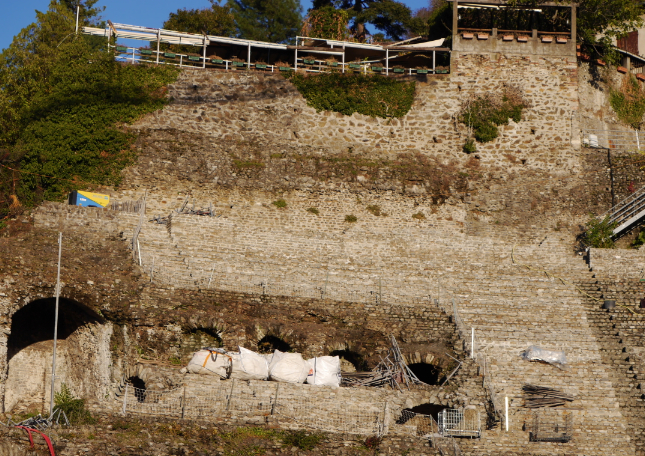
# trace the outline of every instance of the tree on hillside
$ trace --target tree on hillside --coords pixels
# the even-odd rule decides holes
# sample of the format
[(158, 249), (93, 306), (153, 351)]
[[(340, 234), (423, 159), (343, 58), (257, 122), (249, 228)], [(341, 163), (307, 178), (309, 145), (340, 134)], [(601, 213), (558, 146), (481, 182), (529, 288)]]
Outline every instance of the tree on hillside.
[(75, 16), (64, 4), (52, 0), (46, 13), (37, 11), (37, 20), (23, 29), (0, 55), (0, 178), (0, 218), (11, 213), (12, 206), (37, 204), (44, 199), (60, 199), (68, 190), (93, 184), (112, 185), (118, 183), (123, 167), (132, 162), (134, 155), (131, 144), (134, 137), (120, 126), (152, 110), (160, 109), (165, 103), (162, 87), (176, 78), (177, 69), (169, 66), (123, 65), (115, 60), (113, 53), (107, 52), (105, 38), (101, 48), (96, 47), (92, 37), (74, 33)]
[(76, 16), (77, 6), (80, 6), (79, 15), (79, 25), (98, 25), (101, 20), (100, 14), (105, 10), (105, 6), (101, 7), (93, 7), (100, 0), (60, 0), (60, 3), (73, 13), (74, 17)]
[(613, 51), (612, 39), (624, 37), (630, 32), (643, 26), (642, 16), (645, 12), (642, 2), (634, 0), (581, 0), (579, 4), (577, 16), (577, 41), (587, 48), (593, 48), (602, 53), (610, 60), (616, 60), (617, 56)]
[(163, 28), (182, 32), (223, 36), (229, 36), (235, 33), (235, 25), (233, 16), (230, 8), (227, 4), (223, 6), (219, 4), (219, 0), (209, 0), (211, 4), (211, 8), (195, 9), (180, 9), (174, 13), (170, 13), (168, 20), (164, 22)]
[(401, 2), (393, 0), (314, 0), (313, 5), (314, 9), (330, 6), (348, 11), (352, 19), (352, 23), (351, 28), (356, 38), (363, 39), (369, 31), (365, 29), (365, 24), (369, 23), (379, 29), (383, 30), (387, 35), (396, 40), (404, 36), (411, 24), (411, 20), (412, 14), (410, 8)]
[(296, 36), (301, 28), (302, 20), (302, 8), (299, 0), (228, 0), (228, 4), (231, 8), (235, 20), (238, 37), (246, 39), (274, 42), (287, 42)]

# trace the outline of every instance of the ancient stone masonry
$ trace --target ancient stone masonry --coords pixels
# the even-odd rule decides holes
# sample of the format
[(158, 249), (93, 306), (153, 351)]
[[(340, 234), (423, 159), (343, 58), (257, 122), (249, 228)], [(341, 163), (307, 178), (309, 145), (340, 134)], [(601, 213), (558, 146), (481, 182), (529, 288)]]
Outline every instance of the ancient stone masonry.
[[(230, 140), (261, 144), (279, 154), (287, 143), (339, 153), (350, 148), (356, 153), (368, 152), (386, 157), (392, 153), (417, 151), (426, 154), (440, 154), (443, 160), (458, 159), (463, 156), (462, 148), (465, 140), (465, 129), (456, 124), (455, 115), (468, 94), (495, 90), (505, 83), (516, 84), (522, 89), (531, 105), (523, 122), (503, 127), (499, 139), (480, 147), (481, 162), (486, 165), (518, 166), (560, 173), (579, 170), (579, 163), (571, 143), (573, 133), (570, 120), (577, 109), (577, 64), (564, 58), (531, 59), (519, 57), (501, 57), (494, 59), (465, 54), (456, 57), (456, 73), (450, 76), (419, 79), (414, 105), (409, 114), (400, 119), (377, 119), (357, 114), (348, 117), (333, 113), (316, 113), (289, 82), (278, 75), (223, 73), (186, 70), (168, 90), (174, 101), (168, 108), (149, 116), (135, 125), (139, 129), (179, 129), (197, 136), (209, 137), (213, 143)], [(514, 159), (510, 164), (508, 154)]]
[[(170, 89), (171, 105), (137, 122), (139, 163), (125, 170), (121, 187), (102, 190), (118, 201), (146, 200), (147, 211), (142, 214), (48, 203), (34, 211), (33, 219), (15, 220), (0, 243), (0, 395), (6, 410), (42, 409), (45, 404), (51, 336), (46, 330), (27, 332), (25, 323), (42, 314), (43, 328), (51, 326), (49, 310), (54, 293), (57, 231), (63, 232), (61, 372), (59, 379), (88, 400), (93, 410), (176, 421), (323, 430), (335, 435), (329, 447), (344, 455), (334, 439), (347, 432), (383, 433), (399, 454), (436, 454), (424, 439), (423, 417), (405, 421), (401, 411), (466, 406), (481, 416), (482, 438), (458, 441), (463, 455), (566, 454), (570, 455), (645, 455), (642, 404), (642, 322), (636, 304), (645, 291), (639, 281), (644, 264), (638, 251), (590, 249), (585, 257), (576, 253), (577, 237), (591, 212), (598, 214), (630, 193), (629, 182), (643, 182), (637, 159), (580, 148), (579, 113), (592, 119), (595, 106), (577, 63), (566, 58), (457, 54), (451, 75), (417, 79), (414, 106), (402, 119), (380, 119), (315, 112), (286, 79), (269, 73), (185, 71)], [(435, 373), (430, 385), (410, 390), (326, 388), (255, 381), (241, 382), (179, 372), (194, 350), (206, 346), (270, 351), (276, 344), (309, 357), (335, 353), (343, 358), (343, 369), (373, 368), (388, 350), (388, 334), (396, 336), (408, 364), (421, 364)], [(462, 151), (467, 131), (454, 117), (468, 95), (497, 90), (504, 83), (519, 85), (530, 104), (523, 121), (502, 127), (500, 136), (469, 156)], [(573, 432), (569, 443), (529, 442), (533, 411), (523, 408), (521, 388), (526, 383), (555, 388), (575, 397), (573, 402), (543, 413), (554, 423), (573, 418)], [(567, 353), (567, 368), (523, 360), (519, 354), (531, 345)], [(298, 422), (293, 415), (307, 405), (336, 415), (324, 427), (309, 414)], [(599, 308), (605, 298), (616, 299), (618, 306), (607, 313)], [(459, 368), (446, 385), (439, 384), (458, 364)], [(208, 215), (195, 215), (190, 209), (207, 209)], [(508, 420), (503, 412), (506, 397), (510, 403)]]

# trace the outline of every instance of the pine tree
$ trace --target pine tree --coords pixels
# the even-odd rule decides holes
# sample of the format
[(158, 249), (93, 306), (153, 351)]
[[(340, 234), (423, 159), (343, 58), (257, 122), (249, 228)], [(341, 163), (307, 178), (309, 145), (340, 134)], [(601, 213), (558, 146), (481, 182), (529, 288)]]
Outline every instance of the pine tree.
[(228, 0), (228, 4), (231, 8), (235, 19), (237, 34), (240, 38), (263, 41), (284, 43), (289, 41), (297, 35), (302, 23), (302, 7), (299, 0)]

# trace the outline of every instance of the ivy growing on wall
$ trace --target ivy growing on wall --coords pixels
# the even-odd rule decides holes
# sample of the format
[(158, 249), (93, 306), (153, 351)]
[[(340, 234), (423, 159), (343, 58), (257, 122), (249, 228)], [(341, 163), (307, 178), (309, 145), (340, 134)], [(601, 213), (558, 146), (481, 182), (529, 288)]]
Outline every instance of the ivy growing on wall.
[(520, 122), (522, 118), (522, 112), (528, 105), (519, 88), (511, 85), (505, 85), (499, 90), (480, 95), (473, 95), (464, 102), (458, 115), (459, 121), (467, 126), (469, 130), (468, 138), (464, 147), (464, 152), (471, 153), (477, 149), (473, 139), (481, 143), (490, 142), (499, 136), (498, 126), (508, 124), (508, 120), (512, 118), (514, 122)]
[(643, 116), (645, 113), (645, 90), (642, 89), (637, 79), (633, 75), (629, 74), (622, 81), (621, 86), (617, 89), (614, 88), (610, 89), (610, 103), (620, 120), (638, 131), (641, 127), (643, 122)]
[(356, 74), (326, 73), (313, 75), (293, 74), (286, 75), (307, 101), (307, 103), (318, 111), (332, 111), (350, 115), (356, 112), (373, 117), (401, 117), (408, 113), (414, 100), (415, 86), (414, 81), (407, 82), (376, 75), (372, 76)]

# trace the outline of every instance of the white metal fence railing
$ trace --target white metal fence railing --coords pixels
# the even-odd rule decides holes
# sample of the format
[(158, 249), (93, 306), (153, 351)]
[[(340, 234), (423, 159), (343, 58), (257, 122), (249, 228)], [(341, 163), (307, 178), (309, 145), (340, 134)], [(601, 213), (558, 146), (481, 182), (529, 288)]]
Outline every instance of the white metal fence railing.
[(474, 409), (444, 409), (438, 416), (438, 421), (439, 433), (444, 436), (454, 436), (479, 438), (481, 435), (481, 424), (479, 410)]
[(582, 144), (587, 147), (605, 149), (637, 152), (641, 150), (645, 150), (645, 132), (637, 130), (604, 130), (582, 129)]

